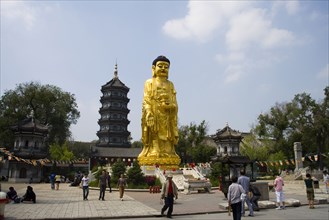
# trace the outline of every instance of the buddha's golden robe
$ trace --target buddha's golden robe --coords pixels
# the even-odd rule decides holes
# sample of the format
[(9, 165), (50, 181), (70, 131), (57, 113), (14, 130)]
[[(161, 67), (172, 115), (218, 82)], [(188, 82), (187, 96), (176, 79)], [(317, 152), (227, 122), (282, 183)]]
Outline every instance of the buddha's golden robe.
[[(175, 150), (175, 146), (178, 141), (178, 136), (177, 117), (178, 109), (176, 97), (176, 92), (173, 83), (165, 78), (154, 77), (146, 81), (144, 87), (144, 95), (142, 109), (142, 141), (144, 146), (142, 151), (138, 157), (139, 164), (151, 166), (158, 165), (163, 168), (177, 168), (180, 163), (180, 159)], [(153, 117), (153, 123), (151, 126), (147, 121), (149, 116)]]

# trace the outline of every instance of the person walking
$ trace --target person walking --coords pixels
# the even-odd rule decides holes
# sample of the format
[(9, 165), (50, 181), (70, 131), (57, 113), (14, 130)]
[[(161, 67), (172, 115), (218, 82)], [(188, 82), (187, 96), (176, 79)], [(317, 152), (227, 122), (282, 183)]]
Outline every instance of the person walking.
[(241, 170), (240, 173), (240, 177), (238, 179), (238, 184), (240, 184), (244, 190), (246, 194), (245, 198), (243, 198), (241, 202), (242, 202), (241, 212), (242, 216), (245, 216), (245, 212), (244, 205), (246, 201), (249, 211), (249, 215), (247, 216), (254, 216), (253, 209), (250, 199), (249, 195), (250, 183), (250, 178), (246, 176), (244, 170)]
[(107, 174), (107, 181), (110, 194), (112, 192), (111, 185), (111, 177), (109, 172), (105, 173)]
[(61, 175), (56, 174), (58, 175), (55, 176), (55, 180), (56, 190), (59, 190), (59, 186), (61, 181)]
[(107, 182), (106, 171), (104, 170), (102, 170), (102, 173), (99, 178), (99, 186), (100, 190), (99, 199), (100, 201), (102, 198), (103, 202), (105, 200), (104, 196), (105, 198), (105, 193)]
[(228, 191), (227, 196), (229, 209), (232, 209), (233, 216), (233, 220), (241, 220), (242, 207), (241, 196), (241, 195), (246, 193), (242, 186), (241, 185), (236, 182), (238, 182), (238, 178), (235, 176), (233, 176), (232, 179), (232, 184), (228, 187)]
[(278, 210), (285, 209), (285, 200), (283, 190), (284, 182), (281, 176), (277, 175), (276, 179), (274, 181), (275, 194), (276, 194), (277, 207), (276, 209)]
[(252, 194), (251, 201), (252, 207), (254, 211), (258, 211), (260, 210), (258, 205), (258, 201), (261, 196), (261, 194), (258, 188), (255, 186), (251, 184), (250, 185), (250, 191)]
[(173, 178), (172, 174), (169, 173), (167, 176), (167, 180), (166, 181), (162, 186), (161, 195), (161, 199), (164, 199), (164, 205), (161, 210), (161, 215), (163, 216), (165, 211), (168, 209), (167, 216), (167, 218), (172, 218), (173, 207), (174, 201), (174, 196), (177, 201), (178, 197), (178, 188), (171, 178)]
[(123, 174), (122, 173), (118, 181), (117, 186), (119, 189), (119, 193), (121, 201), (123, 201), (123, 197), (126, 185), (127, 185), (126, 178), (125, 179)]
[(306, 186), (307, 200), (308, 198), (309, 207), (310, 209), (314, 209), (314, 184), (313, 179), (312, 179), (310, 174), (308, 172), (306, 175), (306, 179), (304, 181)]
[(81, 180), (82, 187), (83, 191), (83, 200), (88, 200), (89, 190), (89, 178), (87, 173), (86, 172), (84, 176)]
[(323, 179), (326, 191), (327, 194), (329, 194), (329, 176), (328, 171), (324, 170), (326, 171), (323, 171)]
[(51, 189), (54, 190), (55, 188), (55, 176), (57, 176), (53, 173), (51, 173), (49, 177), (50, 181)]

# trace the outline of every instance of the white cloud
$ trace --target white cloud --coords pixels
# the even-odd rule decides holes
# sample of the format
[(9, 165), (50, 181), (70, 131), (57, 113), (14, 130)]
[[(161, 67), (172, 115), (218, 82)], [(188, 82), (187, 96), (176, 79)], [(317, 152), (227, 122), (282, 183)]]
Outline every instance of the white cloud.
[(221, 63), (230, 62), (235, 62), (244, 61), (246, 58), (244, 52), (240, 51), (236, 52), (232, 52), (226, 56), (222, 55), (224, 54), (219, 54), (215, 55), (215, 60), (216, 60)]
[(293, 34), (286, 30), (273, 28), (272, 23), (267, 17), (266, 10), (257, 8), (255, 8), (243, 12), (236, 16), (231, 19), (231, 26), (226, 35), (226, 39), (228, 46), (230, 50), (242, 50), (246, 49), (252, 45), (259, 45), (265, 48), (271, 48), (283, 45), (288, 45), (293, 42), (294, 38)]
[(317, 74), (317, 78), (320, 79), (326, 79), (329, 83), (329, 64), (328, 64)]
[[(223, 52), (214, 56), (214, 59), (220, 63), (224, 63), (227, 67), (225, 71), (226, 77), (225, 82), (228, 83), (239, 80), (243, 76), (243, 72), (247, 72), (252, 67), (244, 65), (247, 63), (251, 64), (256, 62), (255, 57), (262, 58), (264, 54), (270, 54), (266, 51), (276, 48), (291, 45), (297, 42), (296, 38), (293, 33), (288, 30), (278, 28), (273, 26), (270, 9), (261, 8), (257, 8), (257, 2), (249, 1), (189, 1), (188, 6), (188, 12), (186, 16), (180, 19), (174, 19), (167, 21), (163, 27), (163, 31), (169, 36), (178, 39), (190, 39), (202, 42), (206, 42), (215, 36), (216, 31), (220, 29), (220, 33), (224, 33), (227, 53)], [(299, 10), (299, 6), (298, 2), (293, 1), (289, 3), (282, 3), (278, 2), (273, 4), (272, 10), (284, 8), (289, 14), (294, 14)], [(246, 66), (242, 72), (241, 66)]]
[(175, 19), (167, 21), (163, 27), (163, 31), (169, 36), (178, 39), (194, 39), (199, 41), (204, 42), (211, 38), (214, 32), (222, 26), (226, 24), (226, 20), (233, 15), (250, 4), (249, 2), (223, 1), (189, 1), (188, 6), (189, 11), (187, 15), (183, 18), (179, 19)]
[(265, 48), (273, 48), (279, 46), (288, 46), (294, 43), (295, 39), (295, 37), (292, 32), (286, 30), (273, 28), (269, 30), (267, 34), (264, 38), (262, 44)]
[(300, 11), (300, 5), (298, 1), (296, 0), (290, 0), (288, 1), (274, 1), (273, 3), (272, 10), (275, 14), (276, 13), (283, 8), (289, 15), (294, 15)]
[[(30, 30), (36, 25), (42, 13), (49, 13), (54, 8), (50, 6), (38, 3), (39, 4), (31, 4), (31, 2), (23, 1), (7, 0), (9, 1), (1, 1), (1, 15), (6, 21), (11, 23), (15, 26), (22, 25), (25, 29)], [(54, 6), (58, 7), (57, 3), (52, 6)]]
[(7, 19), (8, 19), (15, 22), (20, 22), (24, 25), (26, 29), (30, 30), (34, 25), (36, 21), (36, 10), (32, 7), (29, 6), (26, 2), (22, 1), (16, 1), (12, 0), (10, 1), (4, 1), (0, 4), (2, 4), (2, 14), (6, 20)]
[(285, 3), (285, 8), (287, 12), (289, 15), (293, 15), (297, 13), (300, 9), (300, 6), (298, 1), (293, 1), (289, 0), (291, 1), (281, 1)]
[(225, 72), (226, 76), (225, 79), (225, 83), (229, 83), (237, 81), (241, 78), (244, 73), (244, 69), (242, 65), (234, 64), (235, 65), (230, 65), (226, 68)]

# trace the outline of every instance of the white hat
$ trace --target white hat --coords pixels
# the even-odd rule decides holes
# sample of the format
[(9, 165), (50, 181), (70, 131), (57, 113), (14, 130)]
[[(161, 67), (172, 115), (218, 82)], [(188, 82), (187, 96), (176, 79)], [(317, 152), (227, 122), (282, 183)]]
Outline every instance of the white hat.
[(167, 176), (168, 178), (172, 178), (173, 176), (170, 172)]

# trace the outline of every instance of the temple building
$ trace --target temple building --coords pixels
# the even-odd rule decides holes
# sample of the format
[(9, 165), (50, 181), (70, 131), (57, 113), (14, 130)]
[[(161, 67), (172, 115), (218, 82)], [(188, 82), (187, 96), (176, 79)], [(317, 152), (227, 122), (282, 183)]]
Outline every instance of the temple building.
[[(43, 177), (42, 170), (41, 166), (36, 166), (36, 160), (46, 158), (48, 151), (47, 136), (48, 138), (48, 126), (42, 124), (37, 120), (32, 117), (26, 119), (19, 122), (11, 127), (11, 129), (14, 133), (15, 139), (14, 145), (14, 149), (13, 153), (18, 159), (14, 160), (10, 160), (8, 166), (9, 173), (8, 180), (10, 182), (40, 182)], [(29, 164), (23, 161), (25, 160), (32, 161), (32, 164)]]
[(241, 142), (243, 138), (242, 134), (238, 131), (231, 129), (227, 124), (223, 129), (219, 130), (215, 134), (211, 136), (214, 141), (217, 145), (217, 156), (221, 157), (230, 156), (239, 156), (240, 154), (240, 142)]
[(99, 111), (100, 115), (100, 119), (98, 120), (99, 128), (97, 135), (99, 139), (95, 147), (92, 148), (92, 165), (95, 165), (97, 161), (103, 164), (111, 164), (117, 161), (123, 161), (130, 162), (136, 159), (141, 150), (140, 148), (131, 148), (130, 133), (128, 130), (128, 126), (130, 122), (128, 119), (128, 114), (130, 111), (128, 107), (129, 100), (128, 95), (129, 89), (123, 82), (119, 80), (118, 73), (118, 68), (116, 63), (114, 71), (114, 75), (112, 79), (104, 85), (101, 88), (102, 95), (100, 99), (101, 106)]

